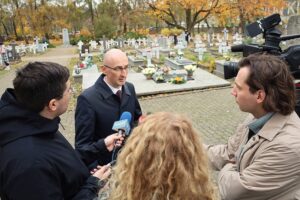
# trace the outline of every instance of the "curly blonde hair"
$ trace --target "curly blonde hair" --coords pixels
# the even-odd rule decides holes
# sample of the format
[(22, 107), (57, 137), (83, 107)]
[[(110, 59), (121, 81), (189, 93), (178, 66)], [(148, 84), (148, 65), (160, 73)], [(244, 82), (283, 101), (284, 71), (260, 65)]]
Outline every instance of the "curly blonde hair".
[(210, 200), (214, 199), (214, 190), (210, 178), (206, 153), (204, 151), (202, 143), (197, 132), (192, 126), (191, 122), (184, 116), (177, 114), (162, 112), (147, 116), (144, 122), (134, 129), (132, 133), (118, 157), (117, 161), (111, 181), (111, 192), (110, 199), (115, 200), (150, 200), (169, 199)]

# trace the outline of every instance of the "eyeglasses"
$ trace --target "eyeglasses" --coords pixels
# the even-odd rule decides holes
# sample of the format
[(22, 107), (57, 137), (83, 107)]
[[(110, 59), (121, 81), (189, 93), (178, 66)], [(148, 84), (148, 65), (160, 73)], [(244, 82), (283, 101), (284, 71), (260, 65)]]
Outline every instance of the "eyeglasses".
[(117, 72), (121, 72), (122, 70), (127, 71), (128, 70), (128, 66), (123, 66), (125, 67), (119, 66), (113, 67), (115, 68), (105, 65), (104, 66)]

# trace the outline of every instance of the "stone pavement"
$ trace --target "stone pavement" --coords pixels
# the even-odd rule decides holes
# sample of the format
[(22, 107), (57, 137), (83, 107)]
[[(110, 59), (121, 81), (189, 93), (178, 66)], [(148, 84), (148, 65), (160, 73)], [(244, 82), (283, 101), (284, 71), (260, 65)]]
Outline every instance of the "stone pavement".
[[(139, 100), (144, 113), (151, 112), (165, 111), (182, 113), (188, 116), (192, 121), (195, 127), (201, 134), (205, 142), (212, 144), (225, 142), (235, 129), (238, 123), (239, 123), (245, 118), (246, 114), (239, 111), (234, 99), (230, 94), (231, 87), (229, 86), (218, 88), (213, 88), (201, 90), (196, 90), (185, 92), (180, 92), (165, 94), (154, 95), (145, 97), (140, 97)], [(49, 51), (41, 56), (27, 57), (22, 58), (23, 61), (50, 61), (59, 63), (63, 65), (68, 65), (70, 58), (79, 56), (76, 53), (76, 47), (58, 47)], [(74, 145), (74, 110), (70, 110), (61, 116), (62, 121), (61, 122), (65, 130), (61, 130), (70, 143)], [(14, 77), (14, 70), (0, 77), (0, 92), (2, 94), (6, 87), (10, 87), (12, 80)], [(160, 89), (158, 83), (156, 89)]]

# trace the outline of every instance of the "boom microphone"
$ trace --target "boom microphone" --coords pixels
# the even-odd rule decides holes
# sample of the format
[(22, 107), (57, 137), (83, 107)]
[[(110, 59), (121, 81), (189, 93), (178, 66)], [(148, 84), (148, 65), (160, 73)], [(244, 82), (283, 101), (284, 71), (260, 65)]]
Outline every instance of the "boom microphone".
[(130, 124), (132, 116), (130, 112), (124, 111), (126, 112), (123, 112), (120, 118), (120, 120), (114, 122), (112, 129), (113, 130), (117, 132), (118, 132), (118, 134), (126, 133), (124, 134), (127, 136), (128, 136), (130, 132)]

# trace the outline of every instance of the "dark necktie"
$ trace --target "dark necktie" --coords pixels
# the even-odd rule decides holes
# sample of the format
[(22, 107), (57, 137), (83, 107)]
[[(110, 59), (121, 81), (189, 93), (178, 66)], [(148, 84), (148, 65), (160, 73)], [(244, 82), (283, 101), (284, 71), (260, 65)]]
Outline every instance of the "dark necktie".
[(251, 137), (255, 135), (255, 133), (250, 129), (249, 128), (248, 137), (248, 141), (249, 141)]
[(116, 94), (120, 100), (121, 102), (122, 96), (122, 91), (120, 90), (119, 89), (116, 93)]

